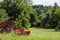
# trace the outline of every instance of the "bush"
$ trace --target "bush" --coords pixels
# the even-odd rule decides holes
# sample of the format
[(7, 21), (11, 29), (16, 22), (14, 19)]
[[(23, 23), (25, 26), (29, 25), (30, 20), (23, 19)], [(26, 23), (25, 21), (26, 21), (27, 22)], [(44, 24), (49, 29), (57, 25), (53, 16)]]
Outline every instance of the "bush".
[(58, 25), (55, 30), (56, 31), (60, 31), (60, 25)]

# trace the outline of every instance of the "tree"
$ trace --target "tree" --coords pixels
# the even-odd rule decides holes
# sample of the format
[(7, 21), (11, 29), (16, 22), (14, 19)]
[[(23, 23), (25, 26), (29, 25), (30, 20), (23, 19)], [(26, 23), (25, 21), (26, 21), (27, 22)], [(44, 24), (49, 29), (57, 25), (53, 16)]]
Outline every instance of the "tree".
[(13, 18), (14, 22), (14, 24), (17, 28), (18, 25), (18, 27), (23, 26), (27, 28), (31, 23), (30, 22), (30, 14), (33, 14), (36, 19), (35, 15), (36, 16), (35, 10), (33, 8), (31, 4), (31, 0), (3, 0), (0, 5), (2, 5), (0, 7), (4, 9), (10, 18)]
[(57, 8), (55, 12), (55, 17), (57, 21), (56, 31), (60, 31), (60, 8)]
[(0, 23), (3, 22), (8, 19), (8, 17), (4, 9), (0, 9)]

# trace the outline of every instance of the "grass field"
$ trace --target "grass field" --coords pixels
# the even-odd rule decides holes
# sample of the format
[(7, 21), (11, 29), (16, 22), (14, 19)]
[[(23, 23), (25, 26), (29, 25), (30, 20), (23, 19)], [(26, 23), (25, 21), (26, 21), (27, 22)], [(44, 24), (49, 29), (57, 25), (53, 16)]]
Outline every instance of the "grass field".
[(29, 36), (25, 36), (21, 35), (23, 36), (15, 35), (13, 32), (11, 33), (5, 34), (7, 33), (0, 34), (0, 40), (60, 40), (60, 32), (55, 32), (54, 29), (42, 29), (34, 28), (30, 28), (31, 32), (31, 33)]

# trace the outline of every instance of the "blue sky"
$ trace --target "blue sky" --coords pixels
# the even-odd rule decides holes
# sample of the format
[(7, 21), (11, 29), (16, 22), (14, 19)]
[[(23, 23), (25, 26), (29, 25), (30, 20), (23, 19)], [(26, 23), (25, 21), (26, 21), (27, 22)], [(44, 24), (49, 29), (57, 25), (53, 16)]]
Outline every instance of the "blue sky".
[(34, 5), (36, 4), (37, 5), (41, 4), (45, 5), (49, 6), (47, 5), (52, 5), (53, 6), (55, 2), (60, 6), (60, 0), (32, 0)]

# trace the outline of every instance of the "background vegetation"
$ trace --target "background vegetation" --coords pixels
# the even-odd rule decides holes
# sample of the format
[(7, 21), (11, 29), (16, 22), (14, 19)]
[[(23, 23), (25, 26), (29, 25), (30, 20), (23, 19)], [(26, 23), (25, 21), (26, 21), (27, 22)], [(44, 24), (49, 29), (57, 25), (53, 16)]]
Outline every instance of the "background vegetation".
[(50, 28), (55, 29), (59, 31), (60, 29), (60, 8), (57, 4), (56, 2), (54, 6), (50, 6), (36, 5), (32, 5), (32, 1), (30, 0), (2, 0), (4, 1), (0, 1), (0, 23), (5, 21), (6, 20), (10, 19), (11, 17), (14, 21), (14, 26), (17, 27), (22, 27), (20, 26), (27, 28), (31, 27), (35, 27), (40, 28), (38, 27), (45, 28)]

